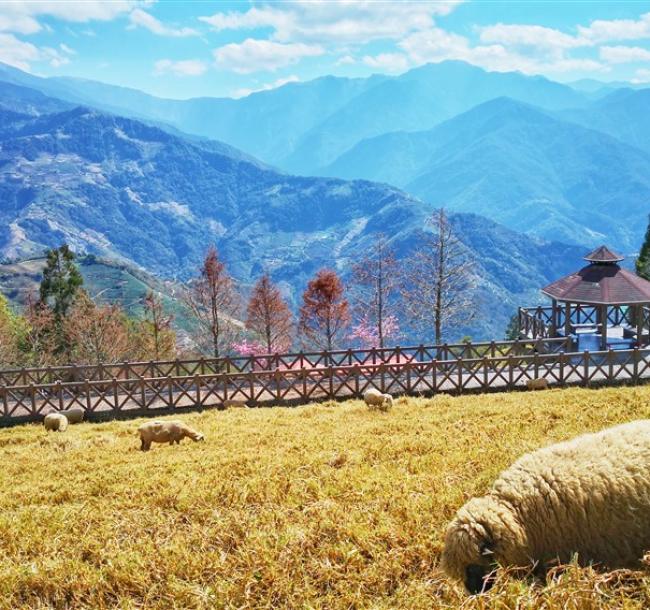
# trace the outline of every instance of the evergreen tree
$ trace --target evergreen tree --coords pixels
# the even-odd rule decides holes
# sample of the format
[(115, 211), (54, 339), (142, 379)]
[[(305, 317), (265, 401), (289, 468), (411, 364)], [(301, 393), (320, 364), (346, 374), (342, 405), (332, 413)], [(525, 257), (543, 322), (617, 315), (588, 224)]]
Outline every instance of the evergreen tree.
[(42, 303), (49, 306), (58, 320), (64, 318), (74, 301), (76, 294), (83, 284), (83, 280), (75, 262), (75, 256), (66, 243), (58, 248), (47, 251), (46, 264), (40, 286), (40, 299)]
[(636, 273), (641, 277), (647, 280), (650, 280), (650, 222), (649, 222), (641, 249), (638, 257), (636, 261)]

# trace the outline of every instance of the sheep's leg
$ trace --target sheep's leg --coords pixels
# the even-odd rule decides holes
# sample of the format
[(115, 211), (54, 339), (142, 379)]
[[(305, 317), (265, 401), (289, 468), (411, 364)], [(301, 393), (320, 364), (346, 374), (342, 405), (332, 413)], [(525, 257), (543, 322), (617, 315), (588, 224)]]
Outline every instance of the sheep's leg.
[(141, 450), (144, 451), (148, 451), (150, 448), (151, 442), (144, 439), (142, 439), (141, 446)]

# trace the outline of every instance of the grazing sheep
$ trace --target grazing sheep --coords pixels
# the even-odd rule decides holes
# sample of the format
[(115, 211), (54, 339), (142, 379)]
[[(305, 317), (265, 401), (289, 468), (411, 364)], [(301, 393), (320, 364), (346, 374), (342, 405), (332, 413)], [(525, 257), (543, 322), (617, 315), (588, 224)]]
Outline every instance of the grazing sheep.
[(59, 413), (66, 416), (70, 424), (75, 424), (80, 423), (84, 420), (85, 412), (83, 408), (79, 407), (72, 407), (65, 410), (59, 411)]
[(548, 389), (549, 385), (547, 379), (543, 378), (536, 378), (527, 380), (526, 385), (528, 390), (543, 390)]
[(54, 431), (63, 432), (67, 429), (68, 425), (68, 418), (64, 415), (60, 413), (50, 413), (45, 416), (44, 421), (44, 426), (46, 431)]
[(385, 394), (373, 388), (371, 388), (364, 393), (363, 398), (366, 404), (370, 410), (378, 409), (382, 411), (388, 411), (393, 405), (393, 397), (389, 394)]
[(234, 399), (224, 400), (223, 405), (224, 409), (235, 408), (248, 408), (247, 401), (243, 400)]
[(526, 454), (498, 477), (487, 495), (470, 500), (459, 510), (447, 529), (442, 566), (451, 577), (462, 581), (472, 594), (488, 589), (493, 583), (495, 566), (533, 566), (541, 573), (555, 562), (567, 563), (576, 554), (581, 565), (593, 563), (610, 569), (639, 566), (645, 551), (650, 548), (650, 420), (642, 420), (585, 435)]
[(141, 441), (141, 450), (146, 451), (150, 449), (152, 442), (162, 443), (167, 442), (171, 445), (180, 443), (183, 438), (188, 437), (195, 441), (200, 441), (204, 440), (204, 435), (194, 430), (182, 422), (175, 420), (170, 421), (153, 421), (145, 423), (138, 427), (138, 431)]

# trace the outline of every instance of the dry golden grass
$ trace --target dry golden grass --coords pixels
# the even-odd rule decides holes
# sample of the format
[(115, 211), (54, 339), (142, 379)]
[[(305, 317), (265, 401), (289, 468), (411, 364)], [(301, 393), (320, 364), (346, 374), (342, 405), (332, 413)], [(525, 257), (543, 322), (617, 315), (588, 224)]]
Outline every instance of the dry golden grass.
[(470, 598), (437, 569), (445, 524), (469, 497), (483, 493), (497, 474), (521, 454), (548, 443), (632, 419), (650, 417), (650, 388), (595, 390), (570, 390), (398, 400), (390, 413), (369, 412), (361, 401), (300, 407), (186, 414), (180, 417), (207, 435), (204, 443), (183, 442), (181, 446), (154, 445), (149, 453), (141, 453), (135, 431), (141, 420), (72, 426), (65, 434), (46, 433), (40, 425), (28, 425), (0, 431), (0, 608), (424, 608), (650, 608), (650, 572), (619, 572), (599, 574), (572, 566), (538, 585), (504, 574), (490, 594)]

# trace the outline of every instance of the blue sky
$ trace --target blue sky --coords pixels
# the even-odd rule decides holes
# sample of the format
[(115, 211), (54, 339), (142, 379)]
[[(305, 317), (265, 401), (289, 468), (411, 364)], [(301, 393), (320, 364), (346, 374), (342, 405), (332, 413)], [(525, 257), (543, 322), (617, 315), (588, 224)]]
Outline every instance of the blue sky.
[(322, 75), (365, 76), (374, 73), (400, 73), (423, 63), (457, 59), (497, 71), (518, 70), (527, 74), (542, 74), (561, 82), (591, 77), (602, 81), (623, 80), (650, 84), (650, 2), (580, 2), (418, 1), (332, 1), (234, 2), (150, 0), (70, 1), (41, 0), (28, 2), (0, 0), (0, 60), (36, 74), (78, 76), (141, 89), (163, 97), (238, 96), (291, 81), (305, 81)]

